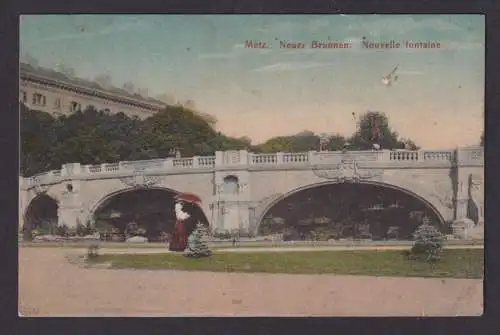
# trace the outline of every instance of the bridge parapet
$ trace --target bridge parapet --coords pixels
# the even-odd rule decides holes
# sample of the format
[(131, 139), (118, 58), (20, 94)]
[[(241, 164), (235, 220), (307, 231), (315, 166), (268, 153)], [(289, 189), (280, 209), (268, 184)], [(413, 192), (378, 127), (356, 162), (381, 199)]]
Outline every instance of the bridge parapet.
[(320, 165), (338, 164), (344, 161), (354, 161), (370, 167), (371, 165), (382, 168), (408, 168), (431, 167), (443, 168), (457, 165), (462, 166), (484, 166), (484, 151), (482, 147), (468, 147), (459, 149), (437, 150), (420, 150), (416, 151), (400, 150), (392, 151), (388, 150), (374, 151), (332, 151), (322, 152), (314, 151), (294, 153), (286, 153), (282, 152), (266, 154), (255, 154), (244, 150), (234, 151), (216, 152), (216, 156), (197, 156), (185, 158), (172, 158), (137, 161), (126, 161), (93, 165), (81, 165), (77, 163), (64, 164), (61, 169), (42, 173), (29, 178), (22, 178), (21, 189), (29, 189), (38, 185), (56, 184), (62, 181), (76, 178), (87, 179), (109, 178), (115, 176), (119, 177), (141, 173), (150, 175), (169, 173), (191, 173), (230, 169), (265, 169), (269, 168), (300, 169), (305, 169)]

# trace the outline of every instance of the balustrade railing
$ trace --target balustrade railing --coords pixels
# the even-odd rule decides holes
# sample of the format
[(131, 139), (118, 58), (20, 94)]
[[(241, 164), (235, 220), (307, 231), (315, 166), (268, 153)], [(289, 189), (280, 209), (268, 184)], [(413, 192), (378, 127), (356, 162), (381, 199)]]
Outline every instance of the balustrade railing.
[(392, 161), (418, 161), (419, 159), (419, 152), (417, 151), (391, 151), (389, 154), (389, 159)]
[(192, 167), (194, 159), (192, 158), (180, 158), (178, 159), (174, 159), (173, 162), (173, 167)]
[(484, 164), (484, 152), (482, 147), (470, 147), (450, 150), (421, 150), (417, 151), (399, 150), (393, 151), (385, 150), (379, 151), (315, 152), (287, 153), (256, 154), (244, 151), (237, 152), (238, 164), (234, 162), (228, 163), (225, 154), (236, 157), (236, 152), (221, 152), (214, 156), (198, 156), (186, 158), (172, 158), (141, 161), (126, 161), (93, 165), (65, 164), (61, 170), (56, 170), (43, 173), (24, 179), (23, 184), (29, 187), (34, 185), (55, 183), (69, 175), (94, 175), (135, 172), (140, 171), (153, 171), (173, 169), (213, 169), (219, 166), (229, 165), (262, 166), (260, 167), (282, 165), (293, 166), (302, 166), (322, 164), (337, 164), (343, 161), (376, 162), (374, 163), (390, 164), (396, 163), (398, 166), (410, 164), (417, 164), (446, 166), (453, 163), (458, 162), (465, 164), (478, 165)]
[(90, 174), (99, 173), (101, 172), (102, 166), (100, 165), (89, 165), (88, 164), (87, 169)]
[(209, 157), (198, 157), (198, 165), (201, 167), (214, 167), (215, 165), (215, 157), (211, 156), (207, 156)]
[(308, 163), (309, 161), (309, 157), (308, 153), (284, 153), (283, 156), (283, 163), (287, 164), (302, 163)]
[(278, 158), (277, 154), (251, 154), (251, 159), (250, 161), (252, 165), (264, 165), (277, 164), (278, 162)]
[(429, 151), (425, 150), (427, 151), (423, 151), (423, 157), (424, 161), (452, 161), (454, 157), (454, 151), (448, 150), (450, 151)]

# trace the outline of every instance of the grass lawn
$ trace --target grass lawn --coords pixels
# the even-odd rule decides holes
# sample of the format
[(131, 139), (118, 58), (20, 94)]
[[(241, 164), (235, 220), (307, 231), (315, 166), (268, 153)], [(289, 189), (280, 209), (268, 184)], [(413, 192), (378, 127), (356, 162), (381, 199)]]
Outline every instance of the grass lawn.
[(102, 255), (86, 260), (90, 263), (111, 263), (112, 268), (159, 269), (169, 269), (226, 272), (254, 272), (308, 274), (328, 274), (387, 276), (428, 277), (469, 278), (483, 278), (484, 268), (484, 253), (482, 249), (455, 249), (444, 250), (441, 261), (433, 265), (422, 261), (414, 260), (408, 260), (401, 251), (367, 251), (363, 250), (353, 251), (324, 251), (290, 252), (226, 253), (214, 253), (211, 258), (191, 259), (179, 254), (130, 254)]
[[(236, 248), (267, 248), (274, 247), (287, 248), (308, 247), (313, 246), (358, 245), (362, 246), (367, 245), (371, 246), (398, 245), (406, 245), (410, 246), (414, 243), (410, 241), (383, 241), (379, 242), (373, 241), (368, 242), (352, 241), (343, 241), (332, 244), (327, 242), (316, 242), (313, 244), (309, 242), (283, 243), (276, 244), (271, 242), (255, 242), (242, 242), (237, 244)], [(19, 242), (19, 247), (53, 248), (87, 248), (89, 244), (94, 243), (94, 241), (62, 242), (24, 242)], [(138, 244), (119, 242), (98, 242), (101, 249), (108, 249), (161, 248), (167, 248), (166, 243), (136, 243)], [(484, 241), (452, 240), (444, 243), (445, 246), (450, 245), (482, 245)], [(231, 242), (224, 241), (224, 242), (209, 243), (210, 248), (215, 250), (219, 249), (234, 248)]]

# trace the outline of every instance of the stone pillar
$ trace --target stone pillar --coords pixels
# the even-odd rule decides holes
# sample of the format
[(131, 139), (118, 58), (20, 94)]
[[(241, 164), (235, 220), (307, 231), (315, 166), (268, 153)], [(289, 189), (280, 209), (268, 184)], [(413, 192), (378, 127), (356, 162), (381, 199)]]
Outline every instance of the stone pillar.
[(467, 214), (468, 198), (461, 197), (456, 200), (456, 214), (455, 216), (456, 220), (461, 220), (465, 218), (467, 218)]
[(382, 152), (382, 155), (378, 157), (381, 157), (381, 161), (384, 162), (389, 162), (390, 160), (390, 155), (391, 151), (389, 150), (384, 149), (384, 150), (380, 151)]
[(63, 177), (75, 175), (80, 175), (82, 168), (80, 163), (69, 163), (63, 165), (61, 171), (61, 176)]
[(215, 154), (215, 167), (224, 165), (224, 152), (220, 151), (216, 151)]
[(62, 226), (65, 225), (68, 227), (68, 231), (71, 232), (76, 232), (76, 230), (78, 222), (78, 217), (80, 212), (79, 208), (75, 208), (70, 206), (68, 207), (64, 207), (60, 205), (59, 209), (58, 210), (58, 226)]
[(474, 222), (468, 218), (467, 219), (467, 214), (468, 198), (461, 197), (456, 200), (456, 209), (455, 220), (452, 225), (453, 233), (454, 237), (460, 239), (469, 239), (469, 231), (474, 228)]
[(19, 195), (19, 218), (18, 227), (19, 231), (21, 231), (24, 224), (24, 213), (26, 210), (29, 203), (29, 192), (25, 190), (21, 189), (20, 188)]
[(277, 157), (277, 164), (280, 165), (284, 163), (284, 158), (283, 160), (284, 154), (283, 152), (278, 152), (276, 153)]
[(199, 168), (199, 156), (193, 156), (192, 159), (193, 159), (193, 163), (192, 167), (195, 168)]
[(239, 151), (240, 161), (240, 165), (247, 165), (249, 164), (248, 157), (249, 155), (247, 150), (241, 150)]
[(418, 155), (418, 161), (424, 161), (424, 155), (425, 151), (421, 150), (419, 150), (417, 151)]
[(308, 162), (311, 164), (317, 164), (317, 156), (315, 151), (308, 151)]
[(58, 213), (58, 226), (66, 225), (69, 233), (75, 233), (77, 227), (82, 206), (79, 196), (80, 186), (80, 181), (78, 176), (81, 174), (82, 170), (80, 163), (70, 163), (62, 166), (61, 175), (63, 177), (69, 177), (71, 180), (67, 182), (65, 191), (64, 190), (59, 202)]

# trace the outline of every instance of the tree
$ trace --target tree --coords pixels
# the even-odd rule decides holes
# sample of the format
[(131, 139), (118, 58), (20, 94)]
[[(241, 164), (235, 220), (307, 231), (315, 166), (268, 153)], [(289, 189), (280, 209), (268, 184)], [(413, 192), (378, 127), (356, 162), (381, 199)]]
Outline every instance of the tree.
[(412, 140), (404, 138), (403, 138), (399, 141), (402, 142), (405, 149), (410, 150), (418, 150), (421, 148), (415, 144)]
[(180, 106), (170, 107), (145, 120), (127, 117), (124, 113), (111, 114), (96, 110), (93, 106), (87, 106), (84, 111), (79, 111), (68, 116), (53, 117), (48, 113), (29, 110), (26, 106), (21, 105), (21, 175), (26, 176), (60, 168), (62, 164), (70, 162), (79, 162), (83, 164), (98, 164), (129, 160), (143, 160), (170, 157), (173, 151), (179, 149), (183, 156), (206, 155), (214, 155), (216, 151), (250, 149), (251, 141), (247, 138), (233, 138), (216, 131), (201, 116)]
[(345, 137), (338, 134), (335, 134), (330, 136), (329, 141), (327, 147), (329, 151), (337, 151), (342, 149), (345, 145), (347, 141)]
[[(257, 153), (292, 152), (303, 152), (319, 150), (320, 136), (311, 131), (306, 130), (294, 135), (274, 137), (258, 145), (253, 145), (248, 137), (238, 138), (227, 136), (216, 130), (198, 113), (180, 106), (168, 106), (163, 110), (143, 121), (135, 117), (129, 117), (123, 113), (111, 114), (97, 110), (92, 106), (88, 106), (82, 111), (78, 111), (68, 116), (63, 115), (56, 118), (47, 113), (28, 109), (25, 105), (20, 105), (21, 121), (21, 174), (26, 177), (39, 173), (60, 168), (63, 164), (77, 162), (84, 164), (98, 164), (125, 161), (144, 160), (171, 157), (174, 151), (179, 150), (184, 157), (214, 155), (215, 151), (238, 150), (247, 150)], [(383, 113), (369, 112), (360, 118), (357, 132), (350, 138), (351, 148), (361, 150), (371, 149), (374, 142), (379, 144), (385, 149), (401, 148), (418, 149), (410, 139), (398, 139), (398, 134), (389, 128), (387, 117)], [(344, 137), (338, 134), (331, 134), (328, 139), (327, 149), (332, 151), (341, 150), (347, 141)], [(380, 129), (380, 138), (372, 139), (375, 119)]]
[[(110, 115), (101, 111), (97, 111), (93, 106), (89, 106), (82, 112), (77, 112), (69, 116), (63, 116), (57, 119), (56, 125), (57, 143), (54, 148), (58, 165), (70, 162), (79, 162), (83, 164), (95, 164), (108, 163), (123, 160), (127, 160), (136, 148), (136, 142), (141, 136), (138, 120), (131, 119), (122, 114)], [(143, 157), (146, 159), (150, 157)]]
[(57, 138), (54, 127), (56, 121), (50, 114), (39, 111), (30, 111), (24, 104), (20, 104), (20, 117), (21, 127), (20, 131), (21, 141), (20, 171), (22, 176), (28, 176), (58, 168), (53, 150), (54, 146), (57, 142)]
[(195, 229), (189, 237), (188, 240), (188, 245), (185, 251), (184, 255), (188, 257), (196, 258), (207, 257), (211, 255), (212, 253), (208, 246), (208, 244), (205, 238), (206, 234), (206, 228), (202, 223), (198, 223)]
[(217, 134), (208, 123), (191, 111), (180, 106), (169, 106), (164, 110), (159, 112), (143, 122), (145, 135), (151, 140), (151, 146), (156, 149), (160, 157), (166, 157), (174, 149), (180, 149), (182, 155), (187, 157), (197, 155), (201, 153), (212, 153), (212, 146), (210, 146)]
[(352, 136), (349, 141), (351, 145), (350, 148), (356, 150), (370, 150), (373, 146), (376, 143), (380, 145), (382, 149), (401, 149), (405, 148), (405, 141), (414, 147), (417, 147), (412, 141), (408, 140), (400, 141), (398, 133), (392, 130), (389, 125), (389, 121), (387, 117), (384, 113), (373, 111), (369, 111), (361, 116), (358, 123), (358, 129)]
[(414, 233), (415, 242), (411, 250), (411, 254), (414, 256), (425, 256), (425, 260), (429, 262), (433, 262), (439, 260), (443, 248), (443, 244), (444, 236), (437, 228), (433, 226), (428, 218), (424, 218), (422, 225), (419, 226)]
[[(287, 152), (302, 152), (319, 150), (320, 136), (310, 131), (306, 130), (294, 135), (274, 137), (259, 145), (253, 147), (251, 151), (264, 153)], [(345, 138), (338, 134), (330, 135), (329, 141), (327, 146), (328, 150), (340, 150), (346, 142)]]

